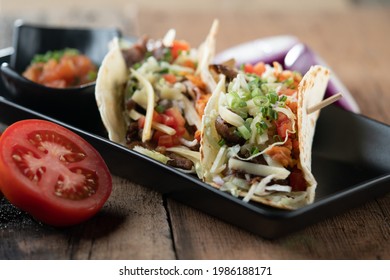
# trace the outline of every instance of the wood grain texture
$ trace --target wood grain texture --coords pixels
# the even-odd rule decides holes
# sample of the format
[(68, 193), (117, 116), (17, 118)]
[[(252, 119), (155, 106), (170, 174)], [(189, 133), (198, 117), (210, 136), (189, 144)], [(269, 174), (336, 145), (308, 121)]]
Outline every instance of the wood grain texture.
[[(280, 239), (268, 240), (217, 219), (124, 179), (114, 177), (114, 191), (104, 209), (95, 217), (82, 225), (66, 229), (58, 229), (42, 225), (16, 209), (3, 199), (0, 203), (0, 259), (390, 259), (390, 194), (377, 198), (337, 216), (327, 219)], [(390, 83), (388, 67), (390, 60), (390, 38), (388, 34), (390, 23), (390, 8), (354, 8), (335, 10), (316, 11), (301, 9), (280, 11), (266, 9), (256, 6), (256, 9), (241, 9), (234, 12), (226, 8), (197, 11), (184, 10), (180, 12), (160, 11), (151, 7), (139, 10), (136, 16), (127, 8), (99, 17), (102, 13), (93, 14), (77, 13), (84, 18), (89, 18), (92, 24), (104, 25), (114, 23), (128, 35), (148, 34), (152, 37), (160, 37), (171, 27), (176, 27), (178, 36), (187, 39), (195, 46), (203, 41), (214, 18), (219, 18), (221, 23), (217, 46), (218, 51), (246, 41), (264, 37), (285, 34), (295, 35), (318, 53), (328, 64), (354, 96), (361, 109), (362, 114), (390, 125)], [(78, 20), (71, 12), (63, 10), (60, 15), (63, 25), (69, 18), (74, 25)], [(55, 22), (56, 16), (52, 14), (42, 17), (42, 13), (35, 15), (34, 20), (41, 18), (50, 23)], [(2, 18), (9, 24), (17, 15), (8, 14)], [(0, 30), (1, 34), (9, 37), (10, 31), (2, 26)], [(132, 13), (128, 18), (126, 12)]]
[(28, 215), (18, 210), (3, 199), (0, 210), (0, 259), (171, 259), (175, 258), (170, 230), (162, 198), (160, 194), (117, 177), (113, 177), (114, 188), (112, 195), (100, 213), (89, 221), (81, 225), (65, 229), (59, 229), (44, 225), (34, 220)]

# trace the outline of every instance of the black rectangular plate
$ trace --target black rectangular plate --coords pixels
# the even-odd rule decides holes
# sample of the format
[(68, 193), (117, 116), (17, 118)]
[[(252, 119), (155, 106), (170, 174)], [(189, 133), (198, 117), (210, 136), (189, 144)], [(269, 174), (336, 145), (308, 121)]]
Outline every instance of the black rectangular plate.
[(74, 125), (65, 124), (59, 119), (54, 119), (14, 103), (2, 97), (2, 93), (6, 90), (0, 80), (0, 129), (19, 120), (36, 118), (49, 120), (69, 128), (84, 138), (100, 152), (113, 174), (126, 178), (136, 183), (149, 187), (183, 203), (237, 226), (266, 238), (274, 238), (282, 236), (319, 221), (325, 218), (339, 213), (382, 195), (390, 191), (390, 162), (388, 140), (390, 136), (390, 127), (386, 125), (357, 114), (346, 111), (335, 106), (330, 106), (322, 110), (317, 126), (313, 147), (313, 172), (318, 182), (316, 198), (314, 203), (297, 210), (291, 211), (277, 209), (255, 203), (245, 203), (240, 199), (218, 190), (202, 182), (195, 177), (176, 170), (110, 141), (104, 137), (78, 128)]

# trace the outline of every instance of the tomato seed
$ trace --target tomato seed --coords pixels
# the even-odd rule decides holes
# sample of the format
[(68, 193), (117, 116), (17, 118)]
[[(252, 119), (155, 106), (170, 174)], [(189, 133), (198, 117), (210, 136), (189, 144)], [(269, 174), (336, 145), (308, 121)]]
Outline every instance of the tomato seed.
[(38, 149), (43, 152), (47, 152), (47, 150), (42, 146), (38, 146)]
[(15, 154), (11, 156), (13, 157), (12, 158), (17, 161), (19, 162), (23, 160), (22, 159), (19, 155)]
[(38, 167), (38, 172), (41, 176), (44, 172), (45, 174), (45, 168), (44, 167), (40, 167), (39, 169)]
[(35, 174), (32, 179), (33, 182), (38, 182), (39, 179), (37, 175)]

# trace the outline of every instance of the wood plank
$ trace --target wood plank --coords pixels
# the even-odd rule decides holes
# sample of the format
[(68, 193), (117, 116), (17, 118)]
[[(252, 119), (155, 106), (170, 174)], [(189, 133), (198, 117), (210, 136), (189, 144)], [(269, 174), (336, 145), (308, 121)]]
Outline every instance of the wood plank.
[(75, 227), (60, 229), (44, 225), (35, 221), (29, 216), (18, 210), (3, 199), (0, 204), (0, 259), (175, 259), (169, 226), (161, 195), (153, 191), (114, 176), (114, 190), (107, 203), (99, 214), (87, 222)]
[[(172, 230), (178, 259), (296, 259), (390, 259), (390, 243), (385, 241), (390, 239), (389, 215), (390, 194), (375, 201), (368, 202), (364, 205), (332, 218), (327, 219), (280, 239), (268, 240), (231, 225), (172, 200), (168, 204), (172, 222)], [(381, 205), (380, 210), (377, 203)]]

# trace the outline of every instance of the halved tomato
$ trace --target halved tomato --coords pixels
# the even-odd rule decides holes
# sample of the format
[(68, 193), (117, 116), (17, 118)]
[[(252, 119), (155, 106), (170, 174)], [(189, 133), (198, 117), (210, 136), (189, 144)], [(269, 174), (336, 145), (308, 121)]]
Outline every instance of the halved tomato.
[(102, 207), (110, 195), (112, 188), (112, 179), (109, 171), (104, 161), (98, 152), (87, 142), (79, 136), (67, 129), (51, 122), (40, 120), (25, 120), (14, 123), (5, 130), (0, 139), (0, 189), (8, 200), (17, 207), (29, 213), (37, 219), (45, 223), (56, 226), (67, 226), (81, 223), (96, 214)]

